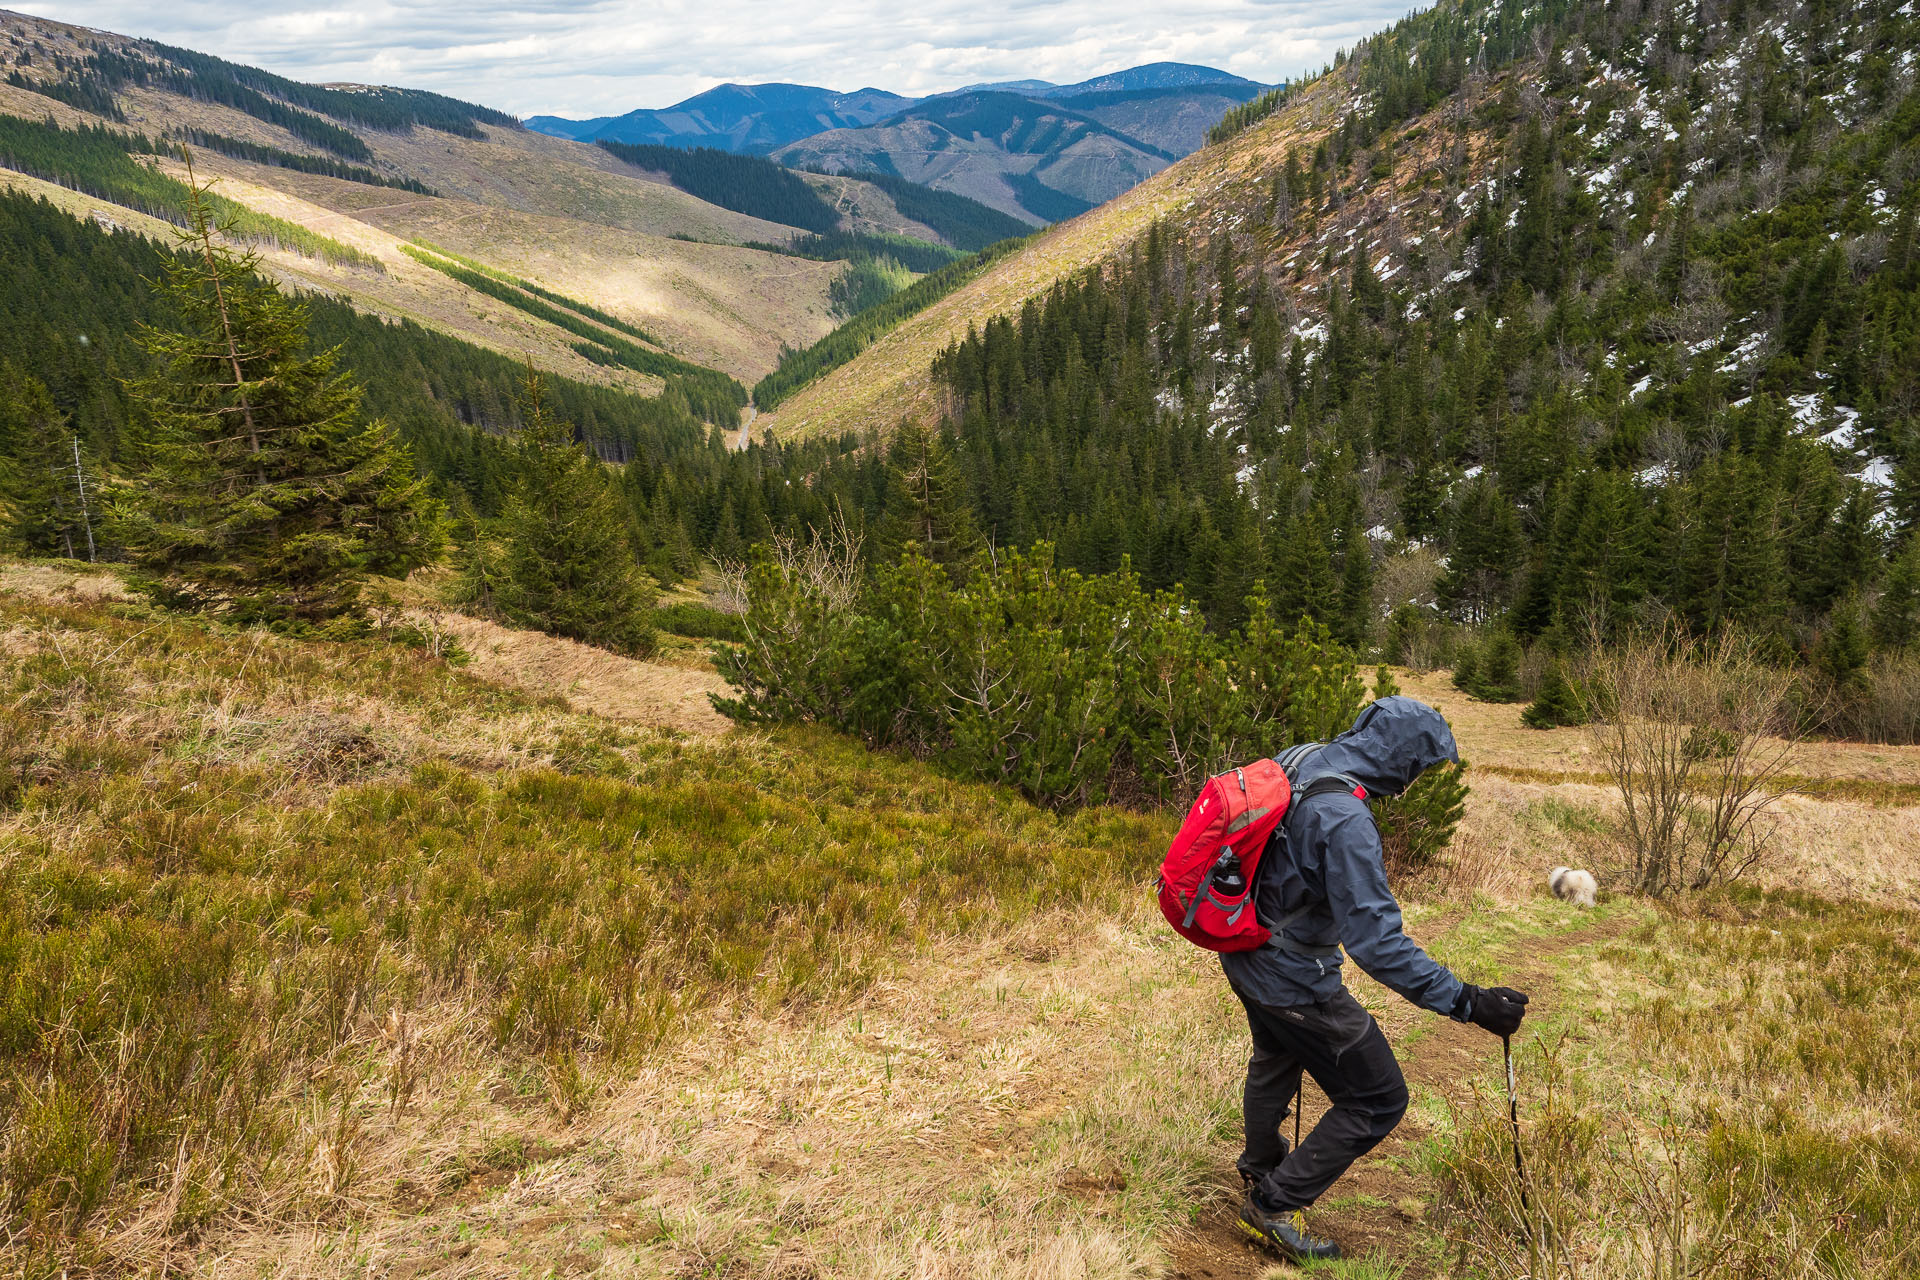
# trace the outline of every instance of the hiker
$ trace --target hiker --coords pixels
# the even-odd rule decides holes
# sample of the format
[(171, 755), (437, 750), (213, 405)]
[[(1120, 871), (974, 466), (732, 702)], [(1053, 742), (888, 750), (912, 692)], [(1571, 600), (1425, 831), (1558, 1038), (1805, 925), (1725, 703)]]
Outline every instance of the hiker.
[[(1370, 976), (1421, 1007), (1508, 1037), (1521, 1026), (1528, 997), (1507, 987), (1483, 989), (1464, 983), (1404, 934), (1401, 913), (1387, 883), (1380, 838), (1364, 798), (1400, 795), (1425, 769), (1459, 757), (1451, 730), (1436, 709), (1397, 695), (1371, 703), (1347, 732), (1324, 746), (1297, 749), (1280, 759), (1293, 780), (1293, 799), (1262, 860), (1253, 893), (1257, 916), (1275, 931), (1265, 945), (1220, 956), (1228, 981), (1244, 1006), (1254, 1044), (1244, 1088), (1245, 1149), (1237, 1165), (1247, 1187), (1239, 1221), (1243, 1229), (1284, 1258), (1296, 1261), (1339, 1257), (1336, 1243), (1307, 1234), (1302, 1215), (1353, 1162), (1394, 1130), (1409, 1102), (1403, 1074), (1380, 1027), (1343, 985), (1339, 945)], [(1311, 1075), (1332, 1106), (1293, 1151), (1280, 1130), (1298, 1100), (1302, 1070)]]

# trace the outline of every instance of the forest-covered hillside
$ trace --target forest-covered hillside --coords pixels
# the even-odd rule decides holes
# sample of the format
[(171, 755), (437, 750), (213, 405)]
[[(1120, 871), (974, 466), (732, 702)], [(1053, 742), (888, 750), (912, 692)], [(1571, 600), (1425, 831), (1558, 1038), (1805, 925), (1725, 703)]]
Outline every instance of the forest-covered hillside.
[[(1870, 643), (1905, 646), (1920, 610), (1920, 475), (1917, 471), (1913, 225), (1920, 208), (1920, 98), (1915, 92), (1916, 18), (1889, 3), (1807, 11), (1766, 3), (1704, 13), (1683, 5), (1468, 3), (1419, 14), (1364, 44), (1322, 78), (1236, 123), (1206, 198), (1019, 311), (984, 324), (935, 362), (945, 417), (885, 448), (719, 453), (636, 445), (583, 421), (608, 458), (642, 457), (630, 487), (695, 549), (733, 552), (778, 528), (799, 532), (837, 505), (878, 535), (913, 510), (964, 523), (997, 546), (1054, 540), (1064, 564), (1098, 572), (1130, 559), (1150, 586), (1186, 586), (1221, 627), (1234, 624), (1251, 583), (1266, 580), (1280, 609), (1324, 619), (1351, 642), (1404, 650), (1440, 621), (1549, 637), (1670, 607), (1702, 626), (1732, 620), (1851, 672)], [(872, 324), (793, 363), (768, 401), (870, 341)], [(78, 417), (89, 397), (55, 362), (47, 380)], [(49, 310), (21, 300), (15, 323), (40, 324)], [(125, 332), (137, 314), (74, 324)], [(1005, 254), (990, 270), (1043, 250), (1044, 242)], [(1239, 145), (1271, 135), (1293, 141), (1264, 151)], [(373, 343), (349, 359), (380, 367)], [(437, 461), (442, 481), (474, 487)]]
[[(78, 535), (78, 507), (67, 472), (48, 480), (22, 461), (77, 448), (92, 482), (124, 474), (143, 424), (130, 387), (155, 366), (140, 341), (147, 327), (178, 323), (171, 302), (153, 286), (171, 255), (145, 237), (77, 220), (47, 202), (0, 192), (0, 259), (13, 265), (0, 279), (0, 362), (6, 394), (0, 397), (0, 486), (12, 514), (31, 506), (58, 507)], [(785, 483), (784, 475), (814, 467), (832, 448), (811, 448), (793, 456), (775, 447), (731, 452), (677, 389), (655, 399), (559, 379), (548, 379), (548, 406), (618, 471), (635, 519), (636, 552), (669, 577), (694, 570), (697, 553), (718, 547), (738, 556), (749, 538), (766, 538), (774, 526), (824, 520), (816, 498)], [(440, 496), (485, 518), (500, 512), (516, 466), (509, 436), (523, 421), (516, 398), (526, 365), (411, 323), (387, 323), (329, 298), (304, 299), (313, 347), (338, 349), (340, 364), (364, 388), (367, 413), (391, 421)], [(33, 553), (67, 553), (65, 523), (13, 519), (15, 547)], [(99, 553), (111, 559), (118, 551), (103, 533)], [(804, 513), (789, 513), (796, 497), (807, 505)]]
[[(1671, 607), (1701, 626), (1733, 621), (1854, 671), (1870, 639), (1897, 647), (1913, 638), (1920, 583), (1920, 439), (1914, 227), (1920, 207), (1920, 29), (1909, 5), (1485, 4), (1468, 1), (1416, 16), (1364, 44), (1289, 110), (1241, 126), (1305, 141), (1227, 168), (1228, 146), (1204, 203), (1166, 219), (1115, 259), (971, 333), (935, 364), (947, 409), (932, 446), (912, 432), (894, 450), (937, 454), (949, 504), (1000, 545), (1054, 539), (1068, 565), (1106, 571), (1128, 556), (1151, 585), (1187, 585), (1223, 625), (1234, 623), (1248, 583), (1265, 578), (1285, 607), (1327, 619), (1351, 640), (1405, 647), (1437, 617), (1538, 637)], [(836, 482), (877, 510), (874, 479)]]

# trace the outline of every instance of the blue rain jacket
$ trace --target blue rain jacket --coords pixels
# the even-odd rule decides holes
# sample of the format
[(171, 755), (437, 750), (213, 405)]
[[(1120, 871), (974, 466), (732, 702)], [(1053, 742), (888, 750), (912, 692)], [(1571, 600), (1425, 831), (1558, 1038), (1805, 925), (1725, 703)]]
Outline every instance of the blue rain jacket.
[[(1337, 942), (1363, 971), (1415, 1004), (1457, 1018), (1464, 995), (1462, 982), (1405, 935), (1401, 911), (1388, 885), (1379, 835), (1366, 803), (1345, 790), (1309, 795), (1291, 808), (1262, 862), (1256, 900), (1261, 920), (1273, 923), (1304, 907), (1306, 912), (1285, 928), (1286, 938), (1301, 946), (1325, 949)], [(1304, 761), (1295, 788), (1332, 774), (1349, 776), (1374, 797), (1398, 795), (1430, 766), (1459, 759), (1451, 729), (1437, 711), (1418, 700), (1397, 696), (1376, 701), (1363, 710), (1351, 729)], [(1328, 1000), (1343, 987), (1339, 954), (1313, 956), (1270, 946), (1253, 951), (1221, 954), (1222, 964), (1235, 991), (1259, 1004), (1282, 1007)]]

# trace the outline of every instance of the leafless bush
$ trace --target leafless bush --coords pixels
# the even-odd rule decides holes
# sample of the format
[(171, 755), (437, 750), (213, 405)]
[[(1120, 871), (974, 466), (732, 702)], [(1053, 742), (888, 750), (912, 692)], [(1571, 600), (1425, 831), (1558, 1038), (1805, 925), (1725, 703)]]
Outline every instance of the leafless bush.
[[(852, 606), (860, 595), (862, 536), (848, 525), (844, 511), (837, 508), (824, 528), (810, 528), (806, 539), (780, 533), (774, 534), (768, 549), (785, 576), (804, 584), (808, 591), (826, 602), (832, 612), (840, 612)], [(746, 562), (734, 561), (718, 565), (720, 581), (715, 597), (722, 611), (744, 613), (748, 595)], [(729, 608), (730, 602), (738, 602), (738, 608)]]
[(1730, 880), (1752, 870), (1769, 852), (1775, 831), (1768, 812), (1781, 791), (1777, 784), (1798, 734), (1792, 673), (1763, 661), (1751, 643), (1731, 632), (1703, 641), (1670, 624), (1607, 646), (1593, 645), (1581, 682), (1590, 701), (1592, 741), (1621, 793), (1632, 889), (1655, 896)]
[(1881, 744), (1920, 744), (1920, 657), (1902, 654), (1876, 656), (1869, 669), (1868, 676), (1871, 693), (1867, 696), (1847, 700), (1829, 724), (1831, 730), (1843, 738)]

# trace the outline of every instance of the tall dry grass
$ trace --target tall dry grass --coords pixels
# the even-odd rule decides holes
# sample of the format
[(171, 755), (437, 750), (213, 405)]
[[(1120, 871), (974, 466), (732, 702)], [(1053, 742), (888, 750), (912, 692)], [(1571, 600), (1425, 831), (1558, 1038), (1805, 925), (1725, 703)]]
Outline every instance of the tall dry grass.
[(1435, 1160), (1455, 1214), (1448, 1222), (1456, 1251), (1482, 1275), (1540, 1280), (1674, 1280), (1681, 1277), (1807, 1280), (1914, 1275), (1920, 1222), (1920, 1029), (1920, 914), (1792, 894), (1736, 889), (1686, 899), (1603, 950), (1567, 995), (1583, 1002), (1561, 1024), (1579, 1031), (1538, 1042), (1522, 1056), (1525, 1182), (1515, 1177), (1504, 1098), (1489, 1090), (1459, 1109), (1457, 1133)]
[(867, 984), (906, 948), (1082, 900), (1111, 903), (1160, 829), (1155, 820), (1098, 809), (1064, 821), (992, 789), (955, 784), (823, 734), (736, 735), (712, 746), (615, 725), (474, 680), (417, 651), (373, 642), (300, 643), (163, 616), (126, 604), (0, 602), (0, 972), (1, 1211), (7, 1262), (30, 1274), (120, 1266), (154, 1248), (248, 1216), (347, 1213), (363, 1196), (367, 1090), (395, 1110), (411, 1103), (430, 1046), (421, 1021), (452, 1020), (538, 1080), (543, 1104), (564, 1121), (591, 1110), (595, 1071), (654, 1053), (720, 996), (765, 1006), (838, 998)]

